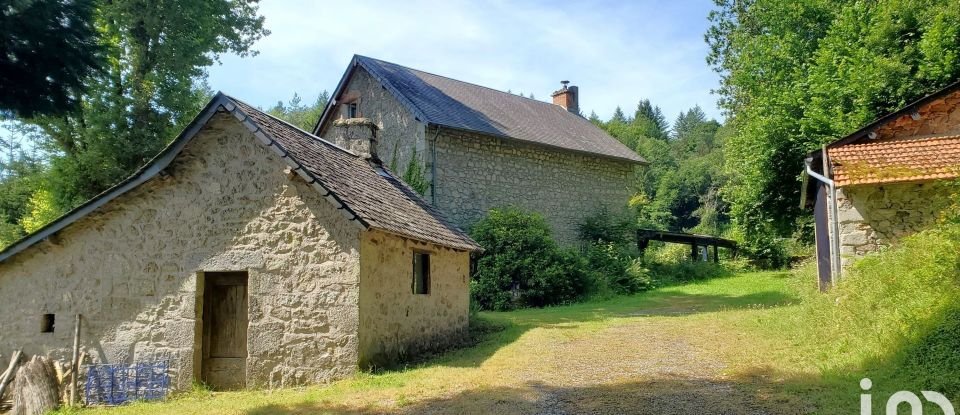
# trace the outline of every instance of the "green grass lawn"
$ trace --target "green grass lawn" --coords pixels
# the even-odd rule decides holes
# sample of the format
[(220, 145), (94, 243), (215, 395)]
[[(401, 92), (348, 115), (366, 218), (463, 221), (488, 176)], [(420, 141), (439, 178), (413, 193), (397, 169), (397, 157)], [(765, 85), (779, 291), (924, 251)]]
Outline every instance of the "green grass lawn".
[(784, 272), (751, 273), (658, 289), (638, 295), (561, 307), (481, 314), (479, 319), (505, 328), (488, 334), (474, 347), (453, 351), (407, 368), (375, 374), (364, 374), (329, 385), (287, 390), (210, 393), (204, 390), (187, 393), (162, 403), (139, 403), (118, 408), (84, 410), (79, 412), (108, 412), (112, 414), (180, 414), (454, 413), (858, 413), (859, 391), (855, 372), (844, 376), (825, 376), (818, 345), (827, 339), (810, 339), (805, 324), (804, 304), (811, 295), (811, 279)]

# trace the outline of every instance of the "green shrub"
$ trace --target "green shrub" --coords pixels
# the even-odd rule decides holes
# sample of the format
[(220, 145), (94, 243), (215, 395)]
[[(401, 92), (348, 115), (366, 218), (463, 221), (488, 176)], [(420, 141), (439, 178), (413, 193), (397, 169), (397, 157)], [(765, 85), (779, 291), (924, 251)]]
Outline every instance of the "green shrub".
[(732, 271), (720, 264), (709, 262), (685, 260), (671, 263), (648, 263), (648, 267), (656, 282), (659, 286), (696, 281), (700, 281), (709, 279), (729, 276), (734, 275)]
[(631, 221), (625, 218), (616, 216), (609, 211), (606, 207), (600, 207), (595, 213), (584, 218), (583, 222), (578, 225), (578, 238), (582, 241), (588, 243), (611, 243), (617, 245), (624, 245), (633, 240), (632, 237), (632, 231), (636, 229), (631, 225)]
[(624, 248), (613, 243), (608, 242), (592, 244), (586, 249), (586, 256), (589, 271), (595, 284), (594, 293), (601, 295), (613, 294), (622, 295), (632, 294), (652, 288), (652, 281), (648, 271), (639, 259), (632, 258)]
[(492, 209), (486, 218), (475, 224), (470, 234), (485, 250), (477, 259), (477, 268), (471, 283), (471, 296), (477, 308), (485, 310), (507, 310), (524, 307), (539, 307), (573, 302), (583, 297), (591, 285), (590, 277), (585, 270), (584, 261), (576, 254), (560, 249), (552, 239), (550, 229), (543, 217), (535, 213), (527, 213), (515, 208)]

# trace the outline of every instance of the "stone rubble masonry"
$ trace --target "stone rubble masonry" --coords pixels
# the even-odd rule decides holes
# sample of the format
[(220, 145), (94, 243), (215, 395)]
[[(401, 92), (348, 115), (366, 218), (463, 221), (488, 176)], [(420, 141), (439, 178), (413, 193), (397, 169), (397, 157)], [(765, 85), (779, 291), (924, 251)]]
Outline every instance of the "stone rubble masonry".
[[(382, 367), (427, 350), (436, 350), (461, 341), (466, 334), (469, 310), (469, 253), (456, 251), (434, 245), (397, 237), (381, 232), (367, 232), (361, 240), (361, 254), (359, 363), (362, 368)], [(428, 294), (418, 295), (412, 294), (413, 252), (430, 253), (430, 273)]]
[[(436, 166), (427, 166), (427, 171), (435, 170), (437, 177), (429, 177), (435, 185), (435, 204), (456, 224), (466, 229), (485, 216), (489, 209), (506, 206), (513, 206), (542, 213), (552, 228), (556, 241), (570, 246), (577, 242), (577, 228), (584, 218), (604, 207), (615, 213), (622, 213), (631, 194), (630, 187), (635, 165), (631, 162), (560, 150), (473, 133), (441, 128), (436, 143)], [(428, 131), (428, 135), (432, 137), (435, 131)]]
[[(344, 96), (357, 97), (360, 115), (373, 121), (378, 127), (378, 154), (385, 166), (396, 166), (398, 175), (402, 177), (411, 157), (415, 156), (424, 169), (429, 186), (424, 196), (443, 212), (453, 223), (466, 230), (493, 208), (511, 206), (539, 212), (545, 216), (559, 242), (569, 245), (577, 243), (577, 227), (585, 217), (594, 213), (602, 206), (614, 212), (624, 212), (631, 193), (630, 185), (636, 165), (630, 162), (525, 143), (505, 138), (449, 129), (429, 127), (417, 120), (397, 99), (362, 68), (358, 68), (344, 89)], [(335, 134), (332, 121), (322, 126), (320, 136), (326, 138)]]
[(856, 257), (879, 250), (896, 242), (901, 238), (927, 228), (934, 224), (941, 213), (950, 204), (950, 190), (947, 184), (940, 182), (928, 182), (926, 183), (903, 183), (899, 184), (852, 186), (838, 189), (838, 215), (840, 230), (840, 246), (842, 266), (844, 268)]
[[(184, 388), (193, 380), (198, 349), (198, 272), (248, 270), (249, 317), (247, 386), (285, 386), (313, 383), (349, 375), (356, 372), (360, 228), (347, 220), (302, 179), (289, 180), (284, 172), (286, 165), (231, 116), (218, 113), (172, 164), (168, 180), (157, 178), (124, 195), (62, 231), (56, 244), (40, 243), (0, 265), (0, 315), (17, 317), (0, 319), (0, 354), (22, 347), (27, 354), (46, 354), (69, 361), (74, 313), (83, 314), (83, 348), (95, 362), (122, 363), (153, 359), (170, 359), (176, 384)], [(56, 313), (57, 327), (53, 334), (39, 334), (40, 314)]]
[[(419, 159), (423, 161), (426, 145), (424, 124), (417, 120), (389, 91), (384, 88), (363, 68), (357, 68), (344, 91), (345, 96), (356, 96), (360, 117), (367, 118), (379, 127), (376, 151), (379, 158), (387, 167), (396, 166), (398, 175), (402, 177), (411, 157), (416, 153)], [(319, 137), (335, 142), (336, 128), (333, 122), (329, 122), (321, 127)], [(344, 117), (341, 110), (337, 113)]]
[(332, 135), (326, 139), (342, 148), (349, 150), (362, 157), (368, 159), (377, 154), (377, 131), (379, 127), (369, 119), (363, 118), (352, 118), (350, 119), (339, 119), (334, 122), (334, 130)]

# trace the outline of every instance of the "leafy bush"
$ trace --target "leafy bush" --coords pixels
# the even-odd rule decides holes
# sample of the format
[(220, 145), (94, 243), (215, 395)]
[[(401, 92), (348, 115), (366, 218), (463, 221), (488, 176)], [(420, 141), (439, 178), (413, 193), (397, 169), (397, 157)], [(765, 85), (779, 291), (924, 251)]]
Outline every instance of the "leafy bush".
[(631, 221), (625, 218), (615, 216), (605, 207), (601, 207), (593, 214), (586, 217), (583, 222), (578, 225), (578, 236), (580, 240), (589, 243), (610, 243), (618, 245), (622, 245), (628, 243), (631, 239), (631, 232), (634, 228), (630, 224)]
[(574, 302), (584, 296), (591, 284), (583, 260), (574, 253), (560, 249), (551, 237), (551, 232), (543, 217), (535, 213), (527, 213), (515, 208), (492, 209), (485, 218), (473, 226), (471, 235), (485, 250), (478, 258), (476, 272), (471, 282), (471, 296), (477, 308), (485, 310), (508, 310), (523, 307), (537, 307)]
[(594, 292), (601, 295), (609, 294), (625, 295), (632, 294), (652, 288), (652, 281), (648, 271), (639, 259), (632, 258), (622, 247), (609, 242), (603, 243), (591, 244), (586, 251), (586, 255), (589, 271), (595, 284)]
[(673, 263), (649, 263), (648, 266), (658, 285), (667, 285), (730, 276), (734, 273), (722, 265), (711, 262), (693, 261), (687, 260)]

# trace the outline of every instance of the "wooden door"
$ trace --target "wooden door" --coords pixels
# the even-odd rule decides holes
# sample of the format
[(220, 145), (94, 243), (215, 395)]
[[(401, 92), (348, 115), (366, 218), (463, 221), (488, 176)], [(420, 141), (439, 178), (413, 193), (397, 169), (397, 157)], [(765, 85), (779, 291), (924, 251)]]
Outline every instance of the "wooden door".
[(244, 388), (246, 375), (248, 310), (247, 303), (247, 272), (204, 273), (203, 334), (202, 380), (211, 387), (217, 390), (240, 389)]

